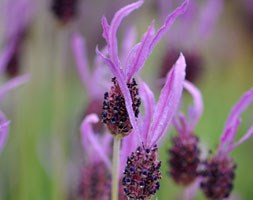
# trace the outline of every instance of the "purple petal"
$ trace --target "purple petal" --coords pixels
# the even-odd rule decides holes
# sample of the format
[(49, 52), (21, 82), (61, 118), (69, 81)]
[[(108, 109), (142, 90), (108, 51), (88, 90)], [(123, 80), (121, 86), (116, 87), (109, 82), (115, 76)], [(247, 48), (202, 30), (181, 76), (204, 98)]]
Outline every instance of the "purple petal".
[(167, 32), (178, 16), (184, 14), (188, 6), (189, 2), (189, 0), (186, 0), (168, 16), (163, 26), (159, 29), (154, 37), (154, 38), (150, 45), (150, 51), (154, 50), (153, 49), (161, 39), (163, 35)]
[(146, 145), (146, 143), (148, 140), (148, 138), (146, 137), (150, 136), (150, 134), (148, 135), (153, 117), (154, 112), (155, 108), (155, 99), (154, 95), (150, 89), (147, 84), (139, 79), (139, 86), (140, 97), (142, 98), (143, 106), (144, 104), (145, 115), (141, 131), (143, 139), (144, 145)]
[(191, 95), (193, 99), (193, 106), (189, 108), (188, 119), (189, 120), (188, 127), (188, 131), (190, 131), (190, 132), (194, 129), (198, 122), (203, 112), (203, 101), (201, 93), (198, 88), (188, 81), (185, 81), (184, 83), (184, 87)]
[(14, 89), (19, 86), (25, 83), (30, 80), (30, 75), (26, 75), (28, 74), (24, 75), (14, 78), (10, 80), (0, 87), (0, 99), (8, 92), (13, 89)]
[(135, 10), (139, 8), (144, 2), (144, 0), (140, 0), (136, 2), (128, 5), (119, 10), (114, 16), (112, 20), (109, 32), (109, 54), (113, 63), (116, 65), (119, 65), (118, 50), (117, 40), (117, 36), (116, 36), (118, 28), (121, 22), (124, 18), (125, 17)]
[[(125, 64), (129, 53), (131, 49), (134, 45), (136, 41), (137, 35), (137, 33), (135, 27), (131, 27), (127, 29), (123, 40), (122, 50), (121, 55), (121, 59), (122, 63), (124, 63)], [(125, 68), (124, 70), (126, 70)]]
[(107, 57), (101, 52), (99, 50), (97, 46), (96, 48), (96, 52), (98, 56), (100, 56), (103, 61), (107, 64), (111, 71), (114, 76), (118, 78), (122, 77), (125, 80), (124, 76), (122, 72), (122, 70), (115, 66), (115, 64)]
[(75, 59), (77, 67), (78, 72), (80, 76), (82, 82), (87, 91), (92, 91), (92, 87), (94, 85), (90, 83), (92, 83), (91, 76), (88, 65), (87, 54), (87, 52), (85, 46), (85, 41), (79, 33), (74, 33), (72, 37), (72, 49)]
[(0, 153), (1, 153), (6, 143), (8, 136), (9, 131), (9, 127), (10, 121), (8, 121), (4, 114), (1, 111), (0, 114)]
[(233, 144), (231, 149), (229, 150), (231, 151), (242, 144), (243, 143), (251, 137), (253, 136), (253, 126), (250, 127), (250, 128), (242, 138), (237, 142), (236, 142)]
[(153, 118), (153, 122), (150, 129), (150, 134), (153, 134), (152, 135), (149, 142), (148, 140), (148, 144), (151, 146), (157, 143), (159, 139), (163, 136), (174, 115), (177, 110), (178, 105), (181, 97), (183, 87), (183, 83), (185, 78), (185, 71), (186, 65), (184, 55), (180, 54), (179, 58), (169, 73), (165, 84), (162, 90), (155, 110)]
[(154, 23), (152, 23), (149, 27), (147, 31), (144, 35), (140, 43), (135, 46), (131, 52), (127, 59), (127, 67), (126, 65), (127, 79), (129, 80), (133, 77), (135, 73), (137, 73), (144, 64), (150, 53), (149, 47), (153, 38), (155, 30), (154, 29)]
[(82, 123), (80, 128), (82, 140), (82, 144), (85, 152), (89, 151), (92, 149), (95, 151), (90, 153), (92, 154), (89, 156), (93, 156), (90, 159), (95, 159), (96, 156), (99, 156), (104, 163), (105, 163), (109, 170), (111, 169), (111, 163), (109, 157), (110, 156), (106, 154), (107, 150), (103, 148), (95, 135), (95, 133), (93, 132), (91, 124), (99, 122), (99, 120), (98, 116), (94, 114), (89, 114), (91, 115), (86, 116)]
[(101, 22), (103, 30), (103, 34), (102, 34), (108, 45), (109, 45), (109, 33), (110, 27), (108, 22), (106, 18), (106, 17), (103, 16), (102, 18), (102, 22)]
[(227, 148), (230, 149), (234, 144), (235, 136), (241, 120), (240, 121), (240, 116), (247, 108), (253, 101), (253, 88), (252, 88), (242, 96), (232, 109), (229, 115), (225, 124), (224, 130), (220, 140), (221, 140), (220, 149), (220, 150), (227, 149)]

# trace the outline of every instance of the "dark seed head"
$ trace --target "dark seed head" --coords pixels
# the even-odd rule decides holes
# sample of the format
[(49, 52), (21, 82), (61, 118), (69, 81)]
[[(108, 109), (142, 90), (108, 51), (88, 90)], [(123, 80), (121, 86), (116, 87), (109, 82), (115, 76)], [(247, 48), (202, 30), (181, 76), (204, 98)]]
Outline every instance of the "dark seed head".
[[(112, 80), (113, 84), (114, 84), (111, 88), (110, 92), (106, 92), (104, 96), (102, 119), (102, 120), (107, 126), (110, 131), (113, 135), (123, 137), (129, 134), (132, 129), (132, 127), (126, 107), (124, 98), (121, 91), (119, 86), (115, 77)], [(136, 82), (133, 78), (127, 85), (129, 89), (133, 104), (132, 105), (135, 116), (137, 118), (139, 114), (140, 99), (138, 95), (138, 90)]]
[(76, 15), (77, 13), (77, 4), (78, 0), (53, 0), (51, 8), (54, 14), (61, 22), (65, 24), (72, 20)]
[(82, 173), (82, 177), (79, 186), (79, 195), (82, 199), (103, 200), (108, 200), (110, 195), (110, 177), (108, 172), (104, 164), (101, 162), (102, 163), (90, 164), (86, 165), (83, 169)]
[[(127, 166), (126, 167), (124, 173), (122, 182), (125, 194), (129, 199), (149, 199), (155, 194), (157, 190), (159, 190), (160, 186), (159, 182), (161, 178), (161, 173), (160, 171), (161, 163), (158, 159), (158, 150), (156, 146), (146, 150), (143, 146), (139, 146), (135, 152), (133, 152), (132, 156), (128, 158)], [(131, 170), (135, 168), (137, 170)], [(129, 180), (132, 182), (129, 184)]]
[(218, 200), (222, 200), (225, 198), (229, 197), (230, 194), (233, 188), (233, 182), (235, 175), (235, 171), (234, 173), (235, 168), (235, 164), (233, 162), (230, 158), (226, 156), (224, 157), (216, 156), (206, 162), (205, 169), (205, 176), (203, 176), (200, 186), (206, 197), (211, 199)]
[(198, 140), (196, 136), (192, 134), (187, 135), (189, 136), (175, 136), (172, 140), (172, 146), (170, 150), (169, 151), (170, 157), (168, 162), (170, 167), (169, 172), (169, 174), (176, 183), (182, 185), (186, 186), (190, 184), (196, 179), (197, 175), (197, 169), (200, 162), (199, 158), (200, 154), (200, 151), (198, 147)]

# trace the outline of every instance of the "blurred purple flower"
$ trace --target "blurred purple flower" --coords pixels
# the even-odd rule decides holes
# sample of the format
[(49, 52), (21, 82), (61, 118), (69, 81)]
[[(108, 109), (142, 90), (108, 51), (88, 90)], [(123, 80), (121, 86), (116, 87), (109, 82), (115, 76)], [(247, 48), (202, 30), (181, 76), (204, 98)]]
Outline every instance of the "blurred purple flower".
[(233, 188), (233, 182), (235, 175), (235, 171), (236, 165), (230, 156), (230, 152), (247, 140), (253, 135), (253, 125), (249, 129), (240, 140), (236, 142), (235, 139), (236, 134), (241, 121), (240, 116), (244, 110), (246, 110), (249, 105), (253, 103), (253, 89), (251, 89), (245, 93), (235, 105), (232, 109), (229, 115), (225, 124), (224, 130), (221, 136), (220, 140), (220, 144), (217, 153), (209, 159), (206, 163), (205, 170), (203, 174), (203, 178), (201, 181), (201, 188), (206, 196), (207, 197), (213, 199), (220, 199), (227, 198), (230, 194)]
[[(138, 127), (136, 121), (136, 117), (138, 117), (138, 111), (139, 103), (138, 99), (132, 93), (131, 88), (127, 87), (130, 85), (137, 85), (135, 81), (132, 78), (143, 66), (148, 57), (161, 38), (167, 31), (173, 23), (178, 16), (184, 13), (186, 9), (188, 4), (187, 0), (170, 15), (166, 19), (164, 24), (155, 34), (154, 22), (149, 26), (147, 32), (143, 36), (140, 42), (134, 46), (128, 54), (127, 58), (125, 62), (120, 61), (118, 50), (117, 33), (118, 28), (122, 20), (133, 11), (139, 8), (144, 2), (143, 0), (140, 0), (136, 2), (128, 5), (119, 10), (114, 16), (110, 25), (107, 21), (105, 17), (102, 18), (103, 36), (107, 43), (108, 57), (97, 49), (97, 54), (107, 63), (115, 78), (113, 79), (116, 84), (113, 88), (117, 88), (120, 98), (124, 95), (124, 103), (122, 108), (123, 110), (124, 106), (127, 112), (122, 114), (127, 116), (126, 121), (124, 118), (125, 123), (120, 127), (129, 127), (125, 130), (119, 134), (123, 136), (129, 134), (132, 128), (133, 128), (140, 140), (140, 135)], [(112, 120), (114, 124), (114, 115), (113, 118), (106, 118), (105, 122), (111, 123), (110, 121)], [(137, 102), (133, 102), (133, 100), (137, 100)], [(120, 130), (122, 128), (117, 128)], [(121, 123), (119, 120), (119, 124)]]
[(194, 85), (187, 81), (184, 82), (184, 87), (191, 95), (193, 99), (194, 104), (188, 110), (188, 116), (186, 116), (181, 112), (178, 117), (174, 117), (174, 125), (177, 131), (178, 135), (172, 138), (172, 146), (169, 151), (170, 156), (169, 163), (168, 161), (170, 167), (169, 172), (170, 175), (175, 182), (182, 185), (187, 186), (191, 184), (195, 181), (198, 176), (198, 172), (197, 172), (200, 162), (200, 150), (198, 146), (199, 140), (197, 136), (195, 135), (194, 130), (202, 114), (203, 110), (203, 104), (201, 92), (197, 89)]
[[(93, 68), (89, 67), (88, 57), (86, 49), (85, 41), (79, 33), (75, 33), (72, 37), (72, 49), (76, 64), (78, 73), (80, 76), (81, 81), (85, 89), (88, 102), (84, 112), (83, 117), (89, 114), (94, 113), (100, 116), (102, 112), (103, 95), (105, 90), (108, 90), (109, 86), (109, 82), (106, 80), (109, 80), (109, 72), (107, 68), (105, 68), (104, 64), (99, 56), (95, 58), (92, 64)], [(102, 132), (103, 126), (101, 122), (96, 124), (96, 132)]]
[[(2, 86), (0, 88), (0, 100), (2, 100), (3, 96), (11, 90), (14, 89), (19, 86), (23, 84), (29, 80), (29, 76), (28, 75), (24, 75), (12, 79), (7, 82)], [(0, 110), (0, 154), (3, 149), (5, 145), (6, 141), (8, 137), (9, 127), (10, 122), (2, 112)]]
[(8, 0), (3, 3), (1, 10), (2, 15), (4, 24), (3, 23), (4, 33), (4, 55), (3, 55), (5, 59), (0, 62), (0, 72), (4, 71), (9, 77), (13, 77), (17, 75), (20, 71), (19, 62), (23, 44), (28, 27), (32, 19), (34, 12), (35, 8), (33, 2), (29, 0)]
[(107, 200), (109, 199), (110, 189), (110, 180), (111, 166), (111, 162), (109, 158), (111, 147), (112, 138), (110, 134), (99, 135), (94, 132), (91, 125), (98, 122), (99, 118), (95, 114), (91, 114), (86, 116), (81, 125), (80, 129), (81, 133), (82, 145), (87, 159), (82, 171), (79, 187), (79, 195), (83, 198), (81, 199)]
[[(92, 124), (100, 122), (98, 116), (94, 114), (87, 115), (83, 121), (80, 129), (83, 149), (86, 155), (86, 160), (83, 170), (79, 187), (80, 194), (83, 197), (83, 199), (106, 199), (106, 200), (110, 198), (111, 176), (112, 173), (116, 173), (112, 171), (112, 164), (110, 158), (111, 158), (112, 140), (112, 136), (108, 133), (107, 134), (97, 134), (94, 128), (92, 128)], [(130, 136), (124, 139), (122, 144), (120, 162), (121, 163), (120, 168), (122, 169), (120, 171), (123, 171), (129, 147), (131, 147), (133, 141), (133, 137)], [(123, 199), (123, 191), (122, 188), (120, 188), (119, 195), (121, 195), (121, 200)], [(120, 174), (120, 179), (122, 178), (122, 173)], [(97, 191), (96, 194), (94, 194), (94, 191)], [(92, 196), (92, 194), (97, 196)]]
[[(161, 68), (159, 76), (162, 78), (166, 76), (167, 71), (169, 71), (172, 65), (176, 60), (180, 52), (184, 52), (183, 53), (185, 57), (187, 66), (186, 73), (186, 79), (192, 82), (197, 81), (202, 72), (203, 68), (204, 60), (201, 48), (206, 45), (208, 39), (215, 28), (220, 15), (223, 8), (223, 0), (208, 0), (203, 2), (199, 1), (189, 1), (189, 7), (184, 15), (178, 19), (173, 29), (169, 34), (167, 40), (168, 45), (162, 59)], [(175, 1), (159, 0), (159, 6), (161, 11), (162, 19), (169, 9), (172, 10), (175, 5), (179, 1)], [(187, 33), (187, 40), (185, 40), (185, 33)]]

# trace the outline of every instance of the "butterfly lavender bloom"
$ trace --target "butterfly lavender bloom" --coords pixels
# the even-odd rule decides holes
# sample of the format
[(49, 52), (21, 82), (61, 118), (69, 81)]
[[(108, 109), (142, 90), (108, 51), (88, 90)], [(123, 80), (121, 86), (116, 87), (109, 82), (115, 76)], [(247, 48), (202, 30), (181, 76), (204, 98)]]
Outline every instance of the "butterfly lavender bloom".
[[(206, 44), (208, 40), (216, 25), (220, 15), (223, 8), (223, 0), (209, 0), (205, 1), (190, 1), (189, 6), (186, 12), (183, 16), (178, 19), (178, 23), (174, 26), (172, 31), (168, 34), (167, 42), (168, 44), (163, 57), (159, 74), (159, 78), (164, 78), (171, 67), (178, 57), (180, 52), (182, 51), (185, 57), (187, 66), (186, 73), (186, 79), (192, 82), (196, 82), (199, 78), (203, 70), (204, 58), (201, 50)], [(162, 16), (166, 15), (168, 9), (171, 9), (179, 2), (177, 1), (158, 0), (159, 4), (160, 12)], [(184, 40), (186, 31), (187, 33), (187, 41)]]
[(222, 134), (220, 140), (220, 144), (215, 155), (214, 155), (206, 162), (205, 171), (204, 171), (200, 186), (206, 197), (213, 199), (221, 200), (230, 196), (230, 194), (233, 188), (233, 182), (235, 177), (235, 173), (236, 165), (230, 156), (231, 151), (232, 151), (244, 142), (250, 138), (253, 134), (253, 125), (249, 129), (239, 141), (235, 141), (236, 134), (241, 121), (240, 116), (247, 108), (251, 104), (253, 103), (253, 89), (251, 89), (247, 92), (246, 92), (234, 106), (231, 111), (228, 117)]
[(149, 26), (147, 31), (143, 36), (140, 43), (136, 44), (129, 53), (125, 62), (122, 62), (119, 57), (117, 35), (117, 31), (122, 20), (132, 12), (140, 7), (145, 2), (141, 0), (128, 5), (119, 10), (114, 16), (110, 26), (105, 17), (102, 18), (103, 34), (107, 44), (108, 53), (108, 57), (96, 49), (97, 54), (107, 63), (114, 76), (112, 80), (114, 85), (109, 92), (105, 94), (103, 120), (107, 125), (112, 134), (121, 137), (128, 135), (133, 128), (137, 132), (137, 136), (140, 138), (139, 130), (135, 119), (138, 118), (140, 102), (138, 94), (138, 87), (137, 82), (133, 78), (142, 67), (154, 48), (178, 16), (184, 13), (188, 4), (188, 0), (187, 0), (170, 15), (166, 19), (164, 24), (155, 34), (154, 22)]
[(140, 81), (140, 93), (144, 103), (145, 115), (139, 122), (141, 133), (141, 141), (136, 143), (131, 154), (127, 159), (122, 182), (125, 194), (129, 199), (149, 199), (159, 190), (160, 186), (159, 182), (161, 178), (161, 173), (160, 171), (161, 163), (158, 159), (158, 143), (165, 134), (168, 127), (177, 109), (181, 96), (185, 74), (185, 69), (186, 67), (185, 60), (182, 54), (181, 54), (178, 60), (167, 76), (166, 81), (156, 105), (154, 95), (144, 82)]
[(184, 87), (191, 95), (193, 99), (193, 106), (189, 107), (188, 111), (188, 115), (186, 116), (182, 113), (175, 117), (173, 121), (178, 134), (172, 138), (172, 146), (169, 150), (170, 158), (168, 163), (170, 167), (169, 174), (176, 183), (182, 185), (187, 186), (193, 183), (196, 179), (198, 175), (197, 169), (198, 169), (200, 162), (200, 150), (198, 146), (199, 139), (195, 134), (195, 128), (202, 114), (203, 110), (203, 102), (201, 92), (191, 83), (185, 80)]

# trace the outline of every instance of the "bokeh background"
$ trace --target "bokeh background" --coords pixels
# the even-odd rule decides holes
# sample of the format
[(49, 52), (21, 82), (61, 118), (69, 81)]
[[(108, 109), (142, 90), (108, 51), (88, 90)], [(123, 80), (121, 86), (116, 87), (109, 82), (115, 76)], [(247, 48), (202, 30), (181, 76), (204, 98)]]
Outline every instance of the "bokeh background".
[[(84, 0), (78, 2), (74, 16), (67, 21), (57, 18), (52, 11), (52, 1), (30, 1), (30, 7), (33, 11), (29, 24), (26, 28), (18, 61), (19, 74), (27, 73), (31, 74), (31, 79), (28, 83), (5, 96), (0, 103), (1, 108), (11, 121), (11, 126), (8, 140), (5, 148), (0, 157), (0, 200), (57, 200), (78, 199), (75, 194), (77, 190), (84, 155), (80, 142), (79, 127), (85, 111), (87, 101), (85, 88), (81, 84), (80, 77), (77, 72), (71, 48), (71, 37), (73, 32), (79, 31), (86, 39), (90, 64), (94, 60), (96, 44), (101, 47), (105, 44), (101, 36), (102, 31), (99, 19), (104, 15), (110, 20), (117, 10), (131, 1), (106, 0), (102, 1), (96, 0), (92, 1)], [(201, 71), (194, 80), (195, 84), (201, 89), (204, 101), (204, 114), (197, 127), (196, 132), (206, 149), (214, 152), (218, 145), (226, 118), (231, 108), (244, 92), (253, 86), (253, 9), (249, 11), (249, 6), (238, 1), (224, 1), (221, 11), (207, 39), (203, 42), (201, 37), (194, 41), (192, 49), (197, 49), (203, 60), (201, 64)], [(252, 189), (253, 179), (252, 167), (253, 139), (250, 139), (231, 154), (238, 165), (233, 193), (234, 199), (248, 200), (253, 199), (253, 193)], [(119, 35), (119, 41), (128, 26), (136, 26), (139, 38), (152, 19), (156, 19), (157, 27), (161, 22), (161, 12), (157, 1), (147, 0), (142, 8), (135, 12), (122, 23)], [(163, 142), (160, 152), (160, 157), (163, 163), (162, 167), (163, 177), (158, 195), (159, 199), (166, 200), (179, 199), (183, 189), (175, 185), (167, 175), (168, 168), (166, 164), (168, 159), (167, 151), (170, 145), (170, 139), (175, 132), (172, 128)], [(165, 39), (158, 46), (146, 63), (141, 76), (155, 89), (155, 81), (159, 76), (166, 49), (170, 47), (172, 35), (169, 31)], [(253, 122), (252, 108), (251, 106), (243, 116), (243, 122), (238, 133), (239, 138)], [(1, 16), (0, 38), (0, 53), (5, 43), (4, 30), (13, 23), (6, 24)], [(188, 30), (177, 34), (181, 35), (179, 50), (190, 40)], [(1, 83), (5, 82), (8, 78), (7, 74), (1, 73)], [(180, 20), (170, 29), (180, 30)], [(190, 97), (184, 94), (184, 104), (188, 105)], [(1, 0), (0, 5), (2, 9), (8, 0)], [(205, 199), (200, 191), (196, 199)], [(178, 6), (181, 1), (171, 0)], [(207, 1), (197, 1), (198, 5)], [(168, 12), (172, 11), (176, 7), (171, 7)], [(19, 0), (12, 0), (13, 4)], [(7, 14), (2, 11), (0, 15)], [(201, 48), (197, 43), (201, 43)]]

